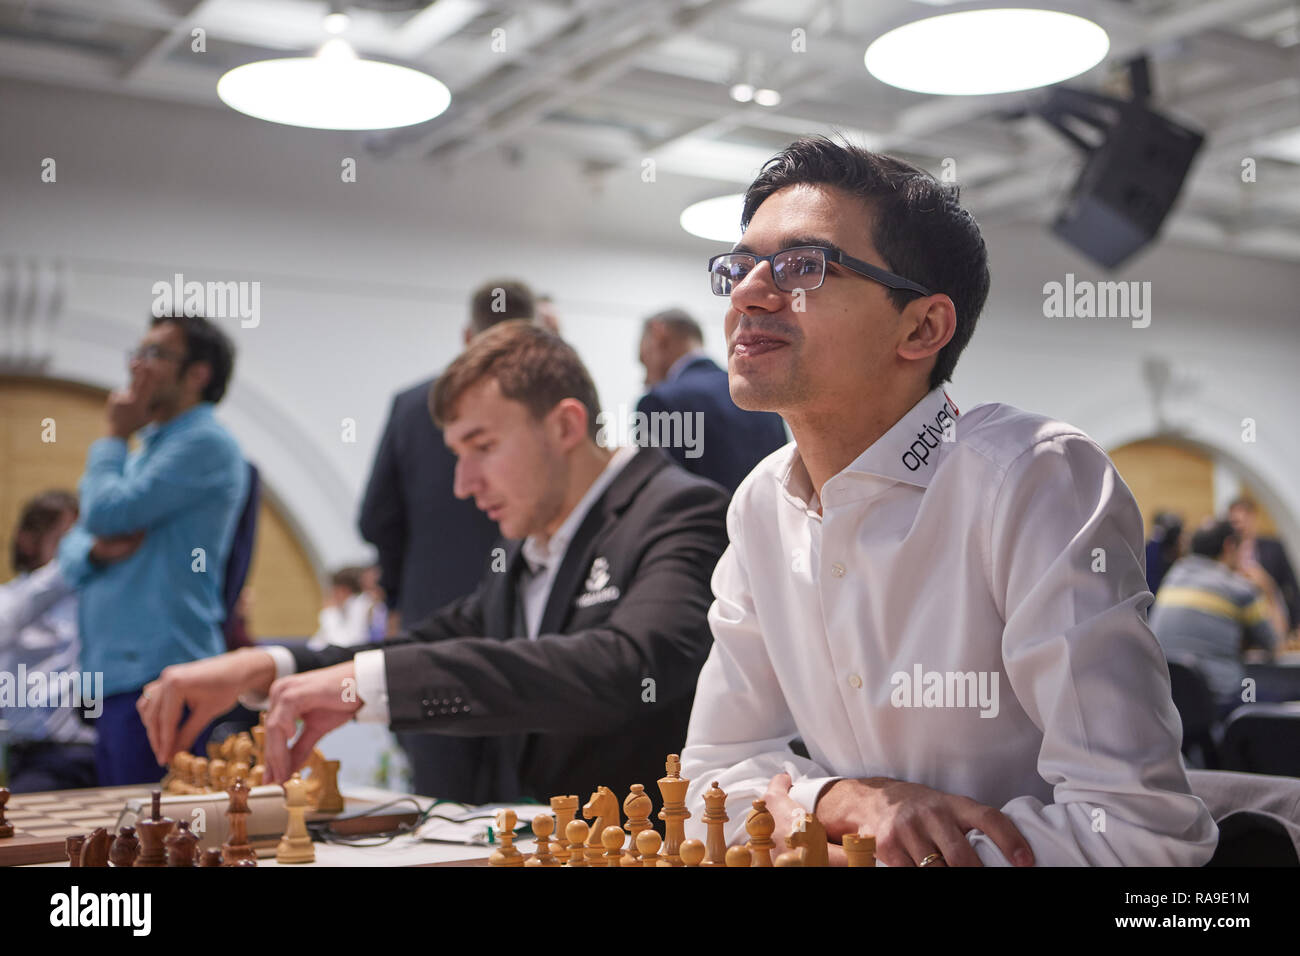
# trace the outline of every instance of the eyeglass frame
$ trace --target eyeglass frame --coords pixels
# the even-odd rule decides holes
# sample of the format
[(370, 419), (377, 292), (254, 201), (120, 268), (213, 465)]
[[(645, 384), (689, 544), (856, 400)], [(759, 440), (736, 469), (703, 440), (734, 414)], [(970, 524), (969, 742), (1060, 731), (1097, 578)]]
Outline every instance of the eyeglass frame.
[[(773, 284), (781, 291), (791, 295), (795, 290), (783, 290), (776, 283), (774, 258), (790, 252), (802, 249), (816, 249), (823, 253), (824, 261), (821, 278), (818, 283), (810, 288), (797, 287), (807, 292), (820, 288), (827, 276), (826, 263), (834, 262), (855, 273), (878, 282), (892, 289), (918, 293), (923, 296), (934, 295), (932, 291), (913, 281), (850, 256), (834, 246), (804, 243), (786, 248), (766, 256), (743, 250), (735, 250), (713, 256), (709, 259), (707, 271), (712, 276), (714, 272), (714, 263), (723, 256), (744, 255), (755, 259), (753, 267), (746, 273), (746, 277), (764, 261), (768, 262), (773, 275)], [(714, 295), (729, 296), (730, 292), (723, 293), (714, 291)]]
[(169, 359), (185, 364), (188, 359), (187, 355), (166, 350), (157, 345), (152, 344), (125, 351), (124, 355), (128, 365), (135, 361), (143, 362), (154, 359)]

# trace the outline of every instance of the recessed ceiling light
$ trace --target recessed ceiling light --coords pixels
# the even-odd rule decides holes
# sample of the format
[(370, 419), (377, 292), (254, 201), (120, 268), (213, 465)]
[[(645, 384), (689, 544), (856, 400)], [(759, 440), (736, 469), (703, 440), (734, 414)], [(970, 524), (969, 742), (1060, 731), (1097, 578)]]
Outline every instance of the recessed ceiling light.
[(350, 24), (350, 18), (348, 14), (340, 12), (327, 14), (324, 19), (324, 29), (329, 33), (337, 35), (342, 33), (347, 29)]
[(341, 130), (365, 130), (395, 128), (427, 121), (446, 111), (452, 95), (443, 83), (423, 72), (393, 64), (359, 58), (346, 41), (337, 37), (327, 40), (316, 56), (259, 61), (235, 68), (221, 77), (216, 87), (219, 98), (235, 110), (263, 120), (301, 127)]
[(776, 107), (781, 101), (781, 95), (778, 91), (771, 89), (764, 88), (754, 91), (754, 102), (761, 106), (768, 107)]
[(1040, 9), (982, 9), (940, 15), (909, 23), (878, 38), (867, 49), (863, 59), (869, 72), (883, 82), (906, 90), (941, 95), (981, 95), (1029, 89), (1053, 84), (1083, 73), (1101, 61), (1110, 49), (1106, 31), (1092, 21), (1074, 15)]
[(688, 206), (681, 214), (679, 221), (682, 228), (689, 233), (702, 238), (723, 242), (733, 243), (739, 240), (741, 234), (740, 221), (744, 200), (744, 194), (730, 194), (701, 201)]
[(754, 99), (755, 92), (752, 85), (745, 83), (739, 83), (732, 86), (730, 90), (730, 94), (733, 99), (739, 102), (749, 102)]

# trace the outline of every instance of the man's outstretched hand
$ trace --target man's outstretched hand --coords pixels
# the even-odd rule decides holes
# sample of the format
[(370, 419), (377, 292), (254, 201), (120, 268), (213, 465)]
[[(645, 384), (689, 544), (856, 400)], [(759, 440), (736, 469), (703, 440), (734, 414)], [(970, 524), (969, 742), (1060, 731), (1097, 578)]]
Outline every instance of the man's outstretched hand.
[[(159, 764), (166, 765), (178, 751), (188, 751), (198, 736), (211, 721), (233, 708), (241, 694), (248, 692), (266, 693), (275, 677), (274, 659), (264, 651), (250, 648), (165, 668), (157, 679), (145, 686), (137, 703), (137, 709), (146, 730), (151, 747)], [(181, 720), (187, 708), (189, 712), (182, 727)]]
[[(264, 783), (282, 783), (307, 762), (312, 749), (325, 734), (350, 720), (363, 705), (356, 693), (355, 665), (351, 660), (337, 665), (287, 676), (271, 684), (269, 708), (267, 715), (264, 759), (265, 768)], [(300, 719), (303, 723), (297, 741), (293, 741)]]

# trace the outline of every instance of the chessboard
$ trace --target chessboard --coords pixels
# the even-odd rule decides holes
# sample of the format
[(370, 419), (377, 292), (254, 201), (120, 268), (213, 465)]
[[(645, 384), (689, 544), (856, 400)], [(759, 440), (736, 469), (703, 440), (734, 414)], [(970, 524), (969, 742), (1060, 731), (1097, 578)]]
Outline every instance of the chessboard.
[[(5, 818), (14, 829), (13, 837), (0, 839), (0, 867), (67, 861), (65, 840), (68, 836), (85, 835), (102, 826), (116, 834), (119, 822), (128, 812), (128, 803), (148, 807), (152, 788), (147, 785), (11, 794), (5, 809)], [(400, 823), (410, 825), (418, 819), (418, 813), (408, 808), (394, 808), (357, 819), (339, 820), (330, 827), (335, 833), (349, 835), (387, 831)], [(355, 798), (344, 792), (344, 810), (340, 813), (309, 813), (306, 820), (313, 822), (358, 814), (379, 805), (373, 801)]]

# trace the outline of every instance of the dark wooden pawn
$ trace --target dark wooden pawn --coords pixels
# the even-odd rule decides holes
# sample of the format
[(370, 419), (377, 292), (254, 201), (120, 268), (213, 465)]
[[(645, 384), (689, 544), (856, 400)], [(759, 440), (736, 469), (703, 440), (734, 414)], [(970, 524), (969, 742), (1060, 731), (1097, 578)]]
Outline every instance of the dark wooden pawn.
[(81, 867), (81, 851), (87, 837), (84, 835), (73, 835), (65, 837), (65, 850), (71, 867)]
[(134, 826), (123, 826), (113, 841), (109, 854), (109, 862), (116, 867), (129, 867), (133, 866), (140, 849)]

